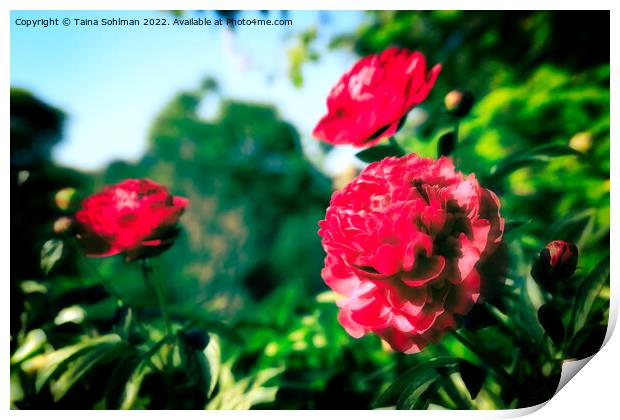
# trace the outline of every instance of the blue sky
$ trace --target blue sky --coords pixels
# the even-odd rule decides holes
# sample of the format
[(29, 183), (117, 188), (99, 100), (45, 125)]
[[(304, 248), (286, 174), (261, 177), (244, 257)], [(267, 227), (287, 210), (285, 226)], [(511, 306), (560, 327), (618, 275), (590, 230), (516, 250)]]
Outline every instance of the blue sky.
[[(194, 26), (138, 27), (68, 27), (28, 28), (14, 24), (17, 19), (58, 18), (117, 18), (172, 17), (161, 12), (151, 11), (12, 11), (11, 16), (11, 85), (27, 88), (42, 99), (64, 110), (69, 116), (65, 129), (64, 141), (54, 150), (54, 159), (62, 164), (83, 169), (97, 169), (114, 159), (134, 160), (142, 156), (150, 123), (165, 103), (182, 89), (195, 89), (205, 76), (213, 76), (219, 81), (223, 96), (275, 104), (284, 118), (296, 125), (303, 137), (309, 137), (311, 129), (325, 109), (325, 96), (337, 79), (356, 59), (350, 52), (329, 52), (317, 63), (304, 67), (304, 86), (297, 90), (286, 76), (288, 64), (287, 49), (292, 43), (294, 34), (315, 25), (320, 27), (319, 48), (324, 48), (331, 36), (353, 30), (362, 20), (361, 12), (330, 12), (294, 11), (289, 14), (294, 23), (291, 27), (238, 26), (233, 32), (215, 27)], [(253, 17), (253, 12), (246, 12), (242, 17)]]

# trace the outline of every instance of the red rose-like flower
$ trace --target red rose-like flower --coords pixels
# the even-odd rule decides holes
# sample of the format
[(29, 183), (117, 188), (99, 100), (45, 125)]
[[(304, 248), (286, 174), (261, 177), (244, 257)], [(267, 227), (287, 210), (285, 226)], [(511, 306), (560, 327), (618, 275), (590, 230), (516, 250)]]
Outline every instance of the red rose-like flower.
[(456, 170), (449, 158), (425, 159), (412, 154), (400, 158), (390, 157), (370, 165), (341, 191), (333, 194), (325, 219), (319, 222), (323, 246), (327, 254), (322, 276), (327, 285), (342, 296), (338, 320), (351, 336), (358, 338), (370, 332), (378, 334), (396, 350), (407, 353), (419, 352), (432, 341), (436, 342), (455, 322), (455, 315), (467, 313), (479, 297), (481, 278), (476, 264), (494, 252), (503, 235), (504, 222), (499, 213), (500, 202), (494, 193), (480, 186), (474, 175), (465, 176)]
[(313, 136), (331, 144), (351, 144), (358, 147), (374, 145), (382, 139), (392, 136), (398, 129), (401, 121), (412, 108), (422, 102), (431, 90), (442, 66), (436, 65), (427, 71), (426, 59), (420, 52), (396, 48), (390, 48), (380, 54), (367, 56), (358, 61), (348, 72), (344, 74), (330, 92), (327, 101), (328, 113), (319, 122), (313, 132)]
[(127, 179), (115, 185), (105, 187), (102, 192), (92, 195), (85, 199), (75, 217), (78, 223), (78, 239), (85, 252), (92, 257), (102, 257), (125, 253), (128, 260), (157, 255), (171, 246), (178, 231), (178, 221), (188, 203), (186, 198), (170, 195), (166, 188), (148, 179)]

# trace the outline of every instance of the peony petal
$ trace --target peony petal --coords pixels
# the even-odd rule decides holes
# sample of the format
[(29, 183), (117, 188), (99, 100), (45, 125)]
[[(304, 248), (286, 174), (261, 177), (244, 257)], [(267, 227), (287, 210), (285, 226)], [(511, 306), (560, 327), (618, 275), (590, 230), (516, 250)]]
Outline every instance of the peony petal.
[(356, 323), (352, 320), (350, 312), (346, 309), (341, 309), (338, 314), (338, 320), (340, 324), (344, 327), (348, 334), (355, 338), (360, 338), (365, 335), (366, 331), (363, 327)]
[(373, 267), (380, 273), (387, 276), (393, 275), (401, 270), (402, 253), (398, 251), (400, 247), (388, 244), (383, 244), (376, 251), (373, 263)]
[(362, 307), (351, 311), (351, 319), (358, 324), (372, 329), (381, 328), (388, 324), (391, 316), (389, 308), (382, 303), (378, 298), (374, 298), (369, 303)]
[(412, 287), (419, 287), (439, 277), (442, 273), (445, 267), (445, 258), (442, 256), (435, 256), (428, 258), (422, 255), (418, 255), (415, 265), (413, 270), (402, 274), (401, 278), (404, 283)]

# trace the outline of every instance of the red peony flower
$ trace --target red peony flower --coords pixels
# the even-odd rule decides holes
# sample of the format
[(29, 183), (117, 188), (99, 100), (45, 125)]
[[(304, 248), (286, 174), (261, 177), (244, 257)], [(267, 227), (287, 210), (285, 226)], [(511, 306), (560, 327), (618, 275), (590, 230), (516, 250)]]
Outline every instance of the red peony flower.
[(425, 159), (412, 154), (401, 158), (390, 157), (370, 165), (341, 191), (333, 193), (325, 219), (319, 222), (323, 246), (327, 254), (322, 276), (327, 285), (342, 296), (338, 320), (351, 336), (358, 338), (372, 331), (385, 340), (396, 350), (407, 353), (419, 352), (432, 341), (437, 342), (447, 330), (455, 325), (455, 315), (467, 313), (479, 298), (481, 278), (476, 264), (494, 252), (503, 235), (504, 222), (499, 213), (500, 203), (495, 193), (481, 187), (473, 174), (468, 176), (456, 171), (449, 158)]
[(358, 147), (374, 145), (382, 139), (392, 136), (400, 127), (401, 122), (409, 111), (424, 100), (432, 88), (441, 69), (441, 65), (436, 65), (427, 72), (426, 59), (420, 52), (396, 48), (390, 48), (379, 54), (367, 56), (358, 61), (348, 72), (344, 74), (332, 89), (327, 99), (328, 114), (319, 121), (313, 132), (314, 136), (328, 143), (335, 144), (351, 144)]
[(75, 217), (78, 223), (78, 241), (89, 257), (102, 257), (125, 253), (128, 260), (157, 255), (171, 246), (178, 231), (178, 221), (188, 203), (186, 198), (170, 195), (166, 188), (148, 179), (127, 179), (115, 185), (105, 187), (102, 192), (92, 195), (85, 199)]

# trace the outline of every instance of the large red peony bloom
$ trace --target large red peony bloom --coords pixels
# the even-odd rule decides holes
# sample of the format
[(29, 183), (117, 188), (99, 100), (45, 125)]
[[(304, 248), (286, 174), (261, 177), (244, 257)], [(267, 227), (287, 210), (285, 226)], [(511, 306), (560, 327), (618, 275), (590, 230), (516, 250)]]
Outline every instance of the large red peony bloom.
[(426, 59), (420, 52), (396, 48), (390, 48), (380, 54), (367, 56), (358, 61), (348, 72), (344, 74), (330, 92), (327, 101), (328, 113), (319, 122), (313, 132), (313, 136), (331, 144), (351, 144), (358, 147), (374, 145), (382, 139), (392, 136), (399, 128), (401, 122), (409, 111), (424, 100), (432, 88), (441, 68), (438, 64), (427, 71)]
[(148, 179), (127, 179), (115, 185), (105, 187), (103, 191), (90, 196), (83, 201), (82, 207), (75, 215), (78, 225), (78, 239), (86, 254), (93, 257), (102, 257), (125, 253), (128, 260), (157, 255), (171, 246), (178, 231), (178, 221), (188, 203), (186, 198), (170, 195), (166, 188)]
[(425, 159), (411, 154), (401, 158), (390, 157), (370, 165), (341, 191), (333, 194), (325, 219), (319, 222), (323, 246), (327, 254), (322, 276), (328, 286), (343, 296), (339, 303), (339, 321), (351, 336), (358, 338), (370, 332), (378, 334), (396, 350), (407, 353), (419, 352), (432, 341), (437, 342), (447, 330), (455, 325), (455, 315), (467, 313), (478, 299), (480, 292), (480, 275), (476, 264), (492, 253), (501, 241), (504, 222), (499, 213), (500, 203), (495, 193), (481, 187), (473, 174), (468, 176), (456, 171), (449, 158)]

